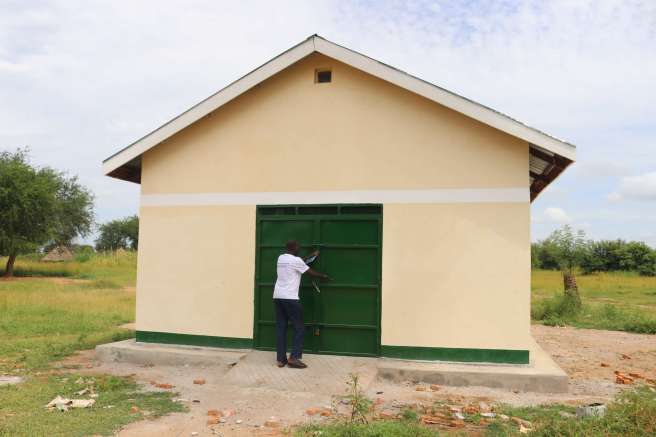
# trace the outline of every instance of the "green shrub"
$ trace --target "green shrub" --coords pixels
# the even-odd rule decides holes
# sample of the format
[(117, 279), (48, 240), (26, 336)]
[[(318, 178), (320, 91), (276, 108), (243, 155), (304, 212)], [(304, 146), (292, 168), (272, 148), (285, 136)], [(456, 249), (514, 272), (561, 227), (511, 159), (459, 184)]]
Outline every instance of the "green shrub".
[(594, 437), (599, 436), (629, 436), (636, 437), (656, 435), (656, 393), (645, 387), (625, 392), (609, 405), (605, 416), (582, 419), (567, 419), (551, 417), (543, 423), (539, 422), (531, 435), (537, 437), (570, 436)]
[(581, 308), (577, 302), (572, 299), (571, 295), (567, 294), (558, 294), (551, 298), (545, 299), (541, 302), (533, 306), (531, 313), (533, 320), (550, 321), (557, 321), (570, 319), (580, 314)]
[(345, 423), (336, 423), (317, 425), (306, 425), (296, 429), (293, 435), (296, 437), (313, 437), (317, 436), (324, 437), (439, 437), (438, 432), (429, 428), (413, 422), (404, 421), (400, 422), (390, 421), (381, 421), (367, 424)]
[(576, 305), (570, 301), (568, 295), (558, 294), (550, 298), (548, 298), (534, 304), (531, 310), (531, 315), (533, 320), (539, 321), (548, 326), (562, 326), (569, 325), (584, 328), (604, 329), (649, 334), (656, 334), (656, 318), (648, 316), (642, 313), (621, 308), (611, 304), (597, 305), (585, 304), (580, 310), (576, 310)]
[(417, 421), (419, 418), (418, 414), (414, 409), (405, 407), (402, 411), (401, 413), (401, 417), (403, 420), (412, 421)]

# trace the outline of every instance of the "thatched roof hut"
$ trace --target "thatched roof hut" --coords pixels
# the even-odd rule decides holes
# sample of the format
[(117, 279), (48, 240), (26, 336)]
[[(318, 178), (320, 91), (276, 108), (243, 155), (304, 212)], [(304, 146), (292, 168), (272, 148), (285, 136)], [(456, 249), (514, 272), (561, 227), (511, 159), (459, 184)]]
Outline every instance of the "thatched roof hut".
[(70, 249), (64, 246), (59, 246), (52, 249), (47, 255), (42, 258), (42, 261), (48, 262), (73, 261), (73, 255)]

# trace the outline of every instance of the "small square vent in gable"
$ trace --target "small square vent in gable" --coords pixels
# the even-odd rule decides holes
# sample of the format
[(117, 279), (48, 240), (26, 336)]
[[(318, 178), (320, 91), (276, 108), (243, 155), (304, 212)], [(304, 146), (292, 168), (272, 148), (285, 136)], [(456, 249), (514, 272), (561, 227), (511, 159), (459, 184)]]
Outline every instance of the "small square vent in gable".
[(315, 83), (330, 83), (332, 79), (332, 71), (329, 69), (318, 69), (316, 70), (315, 71)]

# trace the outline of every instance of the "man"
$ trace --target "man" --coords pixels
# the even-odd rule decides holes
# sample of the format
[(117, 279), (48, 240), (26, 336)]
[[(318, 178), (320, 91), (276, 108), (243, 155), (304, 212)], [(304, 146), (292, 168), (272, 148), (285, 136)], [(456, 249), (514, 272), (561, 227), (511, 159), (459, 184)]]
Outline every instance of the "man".
[[(301, 361), (304, 332), (305, 330), (302, 314), (302, 307), (299, 300), (299, 289), (301, 277), (304, 273), (323, 279), (328, 279), (328, 275), (317, 272), (310, 268), (302, 258), (298, 257), (300, 247), (297, 241), (287, 241), (286, 246), (286, 253), (279, 256), (277, 263), (277, 278), (274, 289), (273, 297), (276, 313), (277, 341), (277, 363), (278, 367), (288, 366), (292, 368), (307, 368), (306, 364)], [(292, 323), (294, 332), (292, 351), (288, 360), (286, 354), (286, 341), (288, 320)], [(319, 255), (317, 250), (306, 259), (309, 260)]]

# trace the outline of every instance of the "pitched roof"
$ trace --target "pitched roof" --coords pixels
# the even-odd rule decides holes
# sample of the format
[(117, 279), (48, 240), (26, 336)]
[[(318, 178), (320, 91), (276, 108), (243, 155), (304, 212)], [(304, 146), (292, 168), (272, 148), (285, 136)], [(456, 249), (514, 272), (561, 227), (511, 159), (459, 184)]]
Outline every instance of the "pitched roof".
[(530, 144), (530, 164), (531, 200), (568, 166), (575, 160), (576, 150), (575, 146), (524, 124), (504, 114), (359, 53), (329, 41), (317, 35), (313, 35), (232, 83), (103, 161), (103, 171), (105, 175), (140, 183), (142, 154), (263, 81), (311, 54), (317, 52), (384, 80), (449, 108), (506, 133), (526, 141)]

